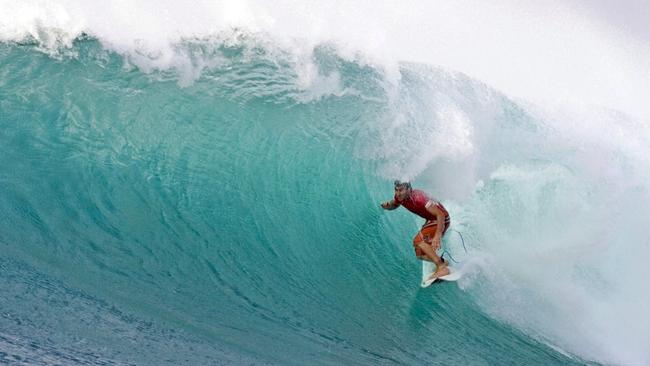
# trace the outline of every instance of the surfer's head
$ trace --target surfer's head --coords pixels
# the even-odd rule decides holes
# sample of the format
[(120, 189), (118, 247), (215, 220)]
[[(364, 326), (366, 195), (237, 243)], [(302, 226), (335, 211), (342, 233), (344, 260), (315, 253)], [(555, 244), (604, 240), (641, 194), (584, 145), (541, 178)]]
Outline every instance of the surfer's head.
[(410, 182), (406, 181), (407, 182), (403, 182), (399, 180), (395, 180), (394, 182), (395, 194), (398, 200), (402, 201), (403, 200), (409, 197), (412, 188)]

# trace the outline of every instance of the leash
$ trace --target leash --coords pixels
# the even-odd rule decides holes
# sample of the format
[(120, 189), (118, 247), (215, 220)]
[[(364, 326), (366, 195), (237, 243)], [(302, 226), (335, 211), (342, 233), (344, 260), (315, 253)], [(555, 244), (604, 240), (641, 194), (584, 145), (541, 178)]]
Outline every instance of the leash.
[[(463, 236), (462, 236), (461, 232), (458, 231), (454, 229), (451, 230), (455, 231), (460, 236), (462, 245), (465, 252), (467, 254), (468, 252), (465, 245)], [(442, 259), (446, 253), (450, 259), (455, 263), (459, 263), (459, 262), (455, 260), (447, 250), (448, 249), (444, 249), (442, 254), (441, 257)]]

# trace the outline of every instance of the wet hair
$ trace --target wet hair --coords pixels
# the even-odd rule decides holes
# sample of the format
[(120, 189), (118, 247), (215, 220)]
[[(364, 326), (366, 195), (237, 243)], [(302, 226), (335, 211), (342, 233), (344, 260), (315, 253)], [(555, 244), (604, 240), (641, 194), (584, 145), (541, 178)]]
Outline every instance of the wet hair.
[(411, 189), (411, 183), (407, 181), (403, 181), (405, 182), (399, 180), (395, 180), (394, 183), (394, 185), (395, 189), (396, 189), (400, 187), (404, 187), (408, 189)]

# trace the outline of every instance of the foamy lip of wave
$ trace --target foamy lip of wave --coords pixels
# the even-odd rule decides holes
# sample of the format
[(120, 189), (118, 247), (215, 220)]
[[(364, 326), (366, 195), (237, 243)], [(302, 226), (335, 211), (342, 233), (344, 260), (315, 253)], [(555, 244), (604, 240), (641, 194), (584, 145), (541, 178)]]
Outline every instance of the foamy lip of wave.
[[(324, 44), (319, 40), (298, 39), (279, 36), (263, 30), (271, 27), (274, 21), (242, 5), (225, 4), (217, 11), (203, 3), (204, 12), (191, 11), (174, 15), (165, 7), (154, 10), (155, 14), (139, 19), (124, 9), (113, 7), (106, 9), (90, 8), (86, 6), (38, 1), (33, 3), (8, 3), (4, 8), (9, 9), (0, 20), (0, 42), (32, 42), (42, 51), (54, 57), (76, 56), (73, 44), (76, 39), (88, 37), (97, 39), (105, 49), (122, 55), (127, 66), (133, 65), (145, 73), (170, 70), (176, 73), (181, 86), (190, 85), (201, 76), (204, 70), (227, 65), (232, 61), (226, 54), (235, 49), (239, 61), (263, 59), (291, 67), (293, 86), (297, 92), (295, 100), (306, 103), (330, 95), (341, 96), (349, 91), (342, 86), (340, 73), (335, 69), (324, 73), (315, 60), (315, 50)], [(366, 63), (360, 53), (346, 51), (333, 43), (325, 42), (328, 48), (338, 55), (362, 64)], [(137, 8), (132, 11), (140, 15), (146, 10)], [(195, 17), (201, 20), (196, 24), (192, 22)], [(393, 72), (393, 77), (399, 77), (399, 72)]]
[(54, 53), (62, 48), (71, 47), (73, 40), (83, 33), (83, 24), (75, 21), (64, 7), (55, 3), (35, 2), (37, 3), (1, 1), (0, 6), (3, 10), (0, 20), (0, 41), (7, 42), (17, 42), (32, 41), (37, 43), (44, 50)]
[[(148, 8), (146, 4), (131, 4), (127, 6), (108, 2), (99, 4), (76, 3), (72, 1), (55, 2), (41, 1), (12, 2), (0, 0), (0, 8), (6, 9), (0, 17), (0, 42), (33, 42), (43, 51), (53, 56), (69, 54), (75, 40), (87, 36), (97, 39), (104, 48), (124, 56), (127, 63), (134, 65), (146, 73), (155, 70), (175, 70), (179, 73), (181, 85), (189, 84), (201, 75), (202, 70), (223, 64), (224, 60), (219, 47), (242, 47), (244, 59), (262, 50), (267, 58), (284, 61), (295, 66), (297, 88), (311, 91), (305, 99), (315, 98), (332, 93), (340, 93), (338, 75), (320, 75), (312, 60), (315, 49), (325, 43), (341, 57), (361, 63), (366, 63), (363, 54), (356, 49), (343, 47), (346, 42), (333, 42), (329, 37), (312, 37), (308, 34), (293, 34), (277, 30), (278, 18), (269, 16), (268, 10), (261, 6), (248, 6), (246, 2), (228, 2), (220, 3), (200, 2), (194, 7), (183, 7), (162, 2)], [(318, 88), (310, 90), (316, 83)]]
[(107, 48), (128, 55), (153, 68), (174, 68), (185, 62), (176, 46), (185, 40), (223, 37), (234, 30), (270, 40), (267, 45), (285, 50), (299, 58), (311, 53), (315, 46), (332, 43), (341, 57), (382, 68), (391, 79), (399, 80), (398, 63), (402, 61), (425, 63), (459, 71), (485, 82), (509, 95), (537, 102), (545, 101), (604, 106), (640, 116), (650, 115), (650, 109), (643, 96), (650, 94), (650, 77), (646, 65), (650, 52), (650, 47), (606, 24), (589, 17), (588, 13), (569, 4), (549, 4), (506, 1), (498, 5), (472, 0), (460, 0), (451, 5), (437, 2), (415, 2), (406, 6), (395, 1), (339, 3), (279, 0), (271, 3), (252, 0), (208, 1), (197, 0), (190, 5), (171, 1), (141, 2), (102, 1), (96, 3), (72, 0), (0, 0), (0, 41), (8, 42), (33, 39), (45, 50), (52, 53), (71, 45), (72, 41), (84, 33), (96, 38)]
[[(98, 39), (105, 48), (119, 53), (144, 70), (177, 68), (192, 61), (187, 48), (183, 49), (182, 44), (197, 44), (210, 42), (227, 46), (233, 46), (245, 36), (244, 32), (233, 29), (226, 31), (198, 34), (188, 33), (184, 35), (179, 32), (167, 30), (163, 23), (155, 27), (144, 24), (140, 28), (124, 27), (124, 24), (114, 23), (114, 28), (106, 27), (112, 21), (94, 22), (80, 10), (52, 2), (14, 2), (0, 3), (6, 11), (0, 21), (0, 40), (4, 42), (33, 42), (42, 50), (52, 55), (59, 55), (63, 49), (72, 48), (74, 40), (87, 36)], [(160, 33), (154, 29), (159, 27)]]

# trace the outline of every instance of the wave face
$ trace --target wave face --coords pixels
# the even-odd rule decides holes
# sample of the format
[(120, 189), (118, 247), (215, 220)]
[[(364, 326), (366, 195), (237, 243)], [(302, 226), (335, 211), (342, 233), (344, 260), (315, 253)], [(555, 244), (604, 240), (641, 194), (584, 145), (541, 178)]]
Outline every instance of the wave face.
[[(173, 51), (180, 61), (158, 67), (161, 54), (125, 53), (88, 34), (49, 49), (44, 36), (0, 45), (0, 188), (0, 287), (5, 295), (0, 300), (0, 355), (5, 361), (38, 364), (490, 364), (582, 364), (586, 362), (638, 365), (649, 363), (650, 319), (643, 306), (650, 298), (644, 280), (650, 273), (643, 261), (650, 251), (644, 225), (648, 213), (648, 128), (620, 113), (543, 111), (515, 101), (462, 74), (413, 63), (401, 63), (395, 72), (347, 57), (329, 43), (317, 47), (307, 56), (282, 51), (244, 33), (227, 39), (185, 39), (175, 44)], [(463, 233), (469, 253), (465, 253), (455, 230), (446, 235), (445, 247), (468, 273), (458, 282), (419, 289), (420, 265), (413, 256), (410, 240), (421, 222), (403, 211), (382, 212), (377, 203), (391, 197), (393, 178), (408, 179), (441, 199), (451, 212), (454, 229)]]

